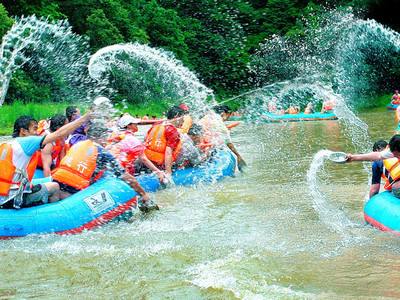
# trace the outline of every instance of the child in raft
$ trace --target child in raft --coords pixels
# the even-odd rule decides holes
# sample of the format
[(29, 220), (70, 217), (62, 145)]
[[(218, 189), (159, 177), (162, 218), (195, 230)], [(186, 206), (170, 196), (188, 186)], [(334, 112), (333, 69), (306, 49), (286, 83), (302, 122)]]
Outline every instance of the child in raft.
[(309, 102), (306, 107), (304, 111), (304, 114), (313, 114), (314, 112), (314, 107), (312, 102)]

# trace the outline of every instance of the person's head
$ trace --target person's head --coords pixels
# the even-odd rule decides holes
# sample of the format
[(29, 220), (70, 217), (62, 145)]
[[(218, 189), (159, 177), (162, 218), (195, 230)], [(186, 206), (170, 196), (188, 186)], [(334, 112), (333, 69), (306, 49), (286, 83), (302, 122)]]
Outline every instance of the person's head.
[(192, 125), (188, 132), (189, 137), (190, 137), (195, 144), (199, 144), (201, 142), (201, 138), (203, 135), (204, 131), (201, 125), (197, 124), (192, 124)]
[(390, 151), (392, 152), (394, 156), (400, 158), (400, 135), (398, 134), (396, 134), (390, 139), (389, 144)]
[(38, 124), (37, 120), (30, 116), (23, 115), (25, 116), (23, 116), (18, 117), (14, 123), (14, 126), (12, 136), (14, 138), (19, 137), (23, 137), (37, 135), (38, 125)]
[(78, 107), (74, 106), (68, 106), (66, 109), (66, 116), (69, 122), (70, 122), (76, 119), (80, 115), (80, 111)]
[(383, 140), (379, 140), (375, 142), (373, 146), (373, 152), (378, 152), (382, 151), (387, 147), (388, 143), (385, 141)]
[(225, 122), (231, 116), (232, 112), (232, 110), (226, 105), (220, 105), (213, 107), (213, 110), (222, 117)]
[(399, 92), (399, 90), (395, 90), (395, 93), (398, 94)]
[(188, 105), (184, 104), (186, 103), (182, 103), (178, 105), (180, 106), (179, 107), (187, 113), (189, 112), (189, 108)]
[(167, 111), (166, 115), (167, 119), (173, 122), (175, 126), (179, 127), (182, 123), (183, 122), (183, 118), (181, 118), (185, 115), (185, 111), (178, 106), (173, 106)]
[(126, 115), (122, 117), (121, 117), (119, 121), (118, 122), (119, 127), (123, 129), (129, 130), (132, 132), (136, 132), (138, 131), (138, 127), (137, 126), (141, 121), (141, 119), (135, 118), (130, 115)]
[(66, 116), (61, 114), (57, 114), (52, 117), (51, 116), (50, 123), (50, 132), (54, 132), (63, 126), (68, 123), (68, 120)]

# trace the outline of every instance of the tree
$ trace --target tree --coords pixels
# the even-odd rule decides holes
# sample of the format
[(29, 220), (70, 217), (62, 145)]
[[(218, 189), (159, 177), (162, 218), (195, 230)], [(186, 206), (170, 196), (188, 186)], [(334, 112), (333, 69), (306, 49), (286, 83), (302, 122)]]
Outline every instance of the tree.
[(5, 8), (1, 3), (0, 5), (0, 37), (1, 37), (9, 30), (13, 23), (13, 20), (9, 17), (7, 12)]
[(87, 23), (88, 29), (86, 33), (90, 39), (90, 43), (94, 51), (95, 50), (110, 45), (124, 42), (124, 38), (117, 28), (107, 19), (102, 9), (95, 9), (92, 13), (87, 19)]

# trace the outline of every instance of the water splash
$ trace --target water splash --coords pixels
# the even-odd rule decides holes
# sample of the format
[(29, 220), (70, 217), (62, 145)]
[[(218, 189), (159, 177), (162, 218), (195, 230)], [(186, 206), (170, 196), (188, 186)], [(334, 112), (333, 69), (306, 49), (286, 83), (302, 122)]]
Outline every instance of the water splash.
[(347, 229), (356, 225), (348, 219), (344, 213), (340, 210), (331, 205), (324, 193), (320, 191), (317, 179), (317, 173), (322, 167), (325, 161), (329, 156), (333, 152), (328, 150), (320, 150), (314, 157), (309, 170), (307, 174), (307, 180), (309, 188), (313, 201), (313, 208), (317, 211), (319, 215), (321, 220), (331, 228), (342, 236), (346, 240), (350, 239)]
[(0, 50), (0, 105), (2, 105), (5, 99), (10, 81), (14, 72), (26, 65), (32, 68), (37, 68), (45, 71), (51, 74), (52, 80), (62, 81), (61, 95), (53, 95), (56, 98), (81, 101), (93, 97), (92, 93), (98, 93), (100, 88), (97, 84), (93, 86), (95, 82), (89, 78), (86, 67), (89, 59), (89, 46), (86, 38), (80, 36), (72, 32), (72, 29), (66, 20), (51, 22), (45, 18), (37, 18), (34, 16), (17, 18), (15, 23), (3, 38)]
[[(199, 109), (203, 107), (207, 98), (213, 98), (213, 92), (201, 83), (196, 76), (170, 53), (159, 49), (152, 48), (148, 46), (136, 43), (134, 44), (121, 44), (109, 46), (101, 49), (90, 58), (88, 69), (91, 77), (97, 80), (107, 79), (112, 84), (117, 84), (117, 88), (121, 88), (125, 89), (129, 96), (138, 103), (150, 100), (162, 100), (171, 103), (177, 103), (184, 102), (190, 105), (195, 109)], [(123, 81), (123, 87), (117, 83)]]

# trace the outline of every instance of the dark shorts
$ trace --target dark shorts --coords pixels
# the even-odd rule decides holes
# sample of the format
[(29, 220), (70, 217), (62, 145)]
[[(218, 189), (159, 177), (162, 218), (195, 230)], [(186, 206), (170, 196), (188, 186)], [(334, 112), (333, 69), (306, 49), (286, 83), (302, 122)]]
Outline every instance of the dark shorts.
[[(32, 187), (32, 193), (27, 193), (23, 195), (23, 201), (21, 205), (21, 208), (36, 206), (48, 203), (49, 193), (45, 185), (44, 184), (40, 184)], [(15, 201), (11, 200), (1, 206), (0, 208), (9, 209), (10, 209), (14, 208), (14, 202)]]

